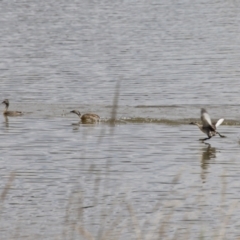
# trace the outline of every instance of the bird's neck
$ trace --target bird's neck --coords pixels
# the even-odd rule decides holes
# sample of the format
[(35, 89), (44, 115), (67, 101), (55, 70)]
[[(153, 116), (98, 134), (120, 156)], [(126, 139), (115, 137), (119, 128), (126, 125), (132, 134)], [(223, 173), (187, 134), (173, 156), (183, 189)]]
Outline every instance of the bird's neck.
[(9, 104), (5, 104), (5, 108), (4, 112), (5, 114), (8, 110)]

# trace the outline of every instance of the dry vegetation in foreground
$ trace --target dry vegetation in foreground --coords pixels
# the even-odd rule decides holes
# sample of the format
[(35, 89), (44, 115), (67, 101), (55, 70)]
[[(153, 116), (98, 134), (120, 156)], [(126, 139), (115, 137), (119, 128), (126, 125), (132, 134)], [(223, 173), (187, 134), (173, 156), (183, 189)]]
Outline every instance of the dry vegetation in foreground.
[[(201, 240), (208, 239), (215, 240), (234, 239), (229, 237), (229, 231), (231, 231), (231, 218), (235, 212), (239, 209), (239, 201), (234, 201), (228, 207), (225, 201), (225, 195), (226, 185), (223, 178), (222, 187), (222, 198), (219, 203), (219, 217), (217, 226), (213, 228), (212, 225), (196, 219), (201, 218), (201, 212), (206, 210), (202, 208), (208, 201), (208, 199), (194, 198), (190, 204), (198, 209), (199, 215), (194, 216), (194, 219), (188, 216), (189, 212), (181, 211), (188, 208), (188, 204), (185, 199), (179, 200), (173, 200), (163, 199), (156, 203), (149, 214), (145, 214), (146, 218), (139, 217), (138, 210), (128, 198), (127, 194), (121, 197), (108, 199), (108, 193), (104, 190), (107, 185), (106, 179), (102, 179), (100, 175), (93, 179), (94, 185), (94, 198), (90, 202), (86, 199), (84, 190), (80, 188), (75, 189), (69, 199), (66, 209), (65, 220), (62, 227), (62, 232), (53, 239), (57, 239), (106, 240), (134, 239), (139, 240), (153, 240), (161, 239), (178, 240), (197, 239)], [(12, 173), (0, 195), (1, 203), (1, 210), (14, 181), (16, 174)], [(175, 189), (181, 177), (179, 173), (172, 181), (172, 189), (169, 189), (169, 199), (176, 199), (176, 196), (183, 196), (184, 194)], [(18, 236), (20, 236), (24, 229), (20, 229), (13, 239), (24, 239)], [(186, 200), (193, 193), (191, 189), (191, 191), (185, 195)], [(25, 239), (43, 239), (35, 236)], [(94, 167), (88, 170), (91, 172)], [(222, 211), (223, 207), (226, 211)], [(12, 230), (14, 233), (14, 225)], [(88, 212), (90, 209), (91, 213)]]

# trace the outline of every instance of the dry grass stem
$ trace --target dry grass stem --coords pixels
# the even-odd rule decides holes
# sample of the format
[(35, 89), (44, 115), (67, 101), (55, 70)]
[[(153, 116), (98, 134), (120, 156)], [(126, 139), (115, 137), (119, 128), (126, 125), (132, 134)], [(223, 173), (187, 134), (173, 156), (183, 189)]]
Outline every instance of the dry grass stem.
[(111, 116), (110, 123), (110, 125), (114, 125), (116, 120), (117, 112), (118, 108), (118, 104), (120, 89), (121, 80), (118, 80), (116, 86), (114, 97)]
[(138, 240), (142, 240), (142, 234), (140, 226), (137, 218), (131, 205), (132, 204), (127, 204), (127, 208), (130, 214), (130, 215), (132, 222), (133, 226), (136, 236), (136, 237)]
[(82, 237), (83, 236), (86, 240), (94, 240), (94, 238), (89, 231), (87, 231), (84, 227), (80, 226), (78, 226), (78, 231)]
[(15, 172), (13, 172), (10, 174), (10, 178), (9, 176), (8, 181), (0, 196), (1, 203), (2, 201), (3, 203), (9, 190), (15, 178)]

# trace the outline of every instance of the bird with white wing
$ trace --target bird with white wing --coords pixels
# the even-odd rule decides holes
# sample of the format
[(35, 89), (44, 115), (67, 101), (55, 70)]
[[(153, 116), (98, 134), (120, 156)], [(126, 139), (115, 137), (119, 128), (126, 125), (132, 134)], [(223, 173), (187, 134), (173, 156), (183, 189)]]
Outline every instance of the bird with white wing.
[(206, 109), (202, 108), (201, 111), (201, 117), (202, 125), (199, 124), (195, 122), (193, 122), (189, 123), (198, 126), (200, 130), (208, 136), (208, 138), (200, 139), (198, 140), (204, 141), (209, 139), (217, 134), (221, 137), (226, 137), (217, 132), (217, 127), (221, 125), (223, 123), (224, 119), (222, 118), (218, 120), (215, 124), (213, 124), (209, 115)]

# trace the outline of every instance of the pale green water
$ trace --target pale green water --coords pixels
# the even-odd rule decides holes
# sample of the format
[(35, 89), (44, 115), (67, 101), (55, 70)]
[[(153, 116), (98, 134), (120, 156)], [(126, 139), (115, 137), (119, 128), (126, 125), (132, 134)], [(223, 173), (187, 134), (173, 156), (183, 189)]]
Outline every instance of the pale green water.
[[(2, 205), (0, 223), (0, 234), (3, 239), (81, 239), (78, 230), (72, 231), (73, 226), (84, 226), (93, 236), (101, 236), (99, 229), (113, 229), (113, 239), (117, 239), (117, 232), (121, 232), (119, 239), (136, 239), (136, 232), (132, 224), (132, 216), (135, 215), (142, 232), (142, 239), (159, 239), (158, 225), (166, 222), (165, 234), (172, 238), (176, 233), (179, 239), (194, 239), (201, 236), (208, 240), (225, 235), (219, 230), (226, 230), (226, 239), (236, 239), (239, 235), (239, 206), (232, 204), (239, 199), (240, 108), (239, 103), (239, 24), (238, 3), (234, 1), (199, 1), (195, 3), (187, 1), (150, 1), (100, 1), (27, 1), (21, 3), (9, 0), (0, 2), (1, 42), (0, 81), (1, 99), (10, 98), (10, 109), (23, 111), (25, 116), (0, 120), (0, 170), (2, 191), (11, 173), (15, 172), (15, 179)], [(214, 120), (222, 117), (226, 119), (219, 131), (228, 138), (215, 137), (208, 141), (211, 145), (202, 144), (198, 139), (205, 136), (194, 126), (189, 125), (189, 121), (200, 121), (200, 107), (206, 107)], [(99, 125), (77, 125), (78, 117), (69, 113), (74, 108), (84, 113), (93, 111), (103, 117)], [(109, 124), (117, 80), (121, 80), (117, 121), (114, 127)], [(129, 214), (125, 203), (132, 204), (135, 214)], [(231, 216), (230, 221), (225, 221), (225, 216)]]

